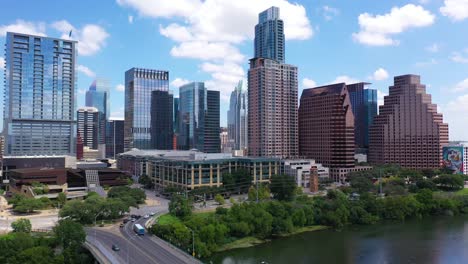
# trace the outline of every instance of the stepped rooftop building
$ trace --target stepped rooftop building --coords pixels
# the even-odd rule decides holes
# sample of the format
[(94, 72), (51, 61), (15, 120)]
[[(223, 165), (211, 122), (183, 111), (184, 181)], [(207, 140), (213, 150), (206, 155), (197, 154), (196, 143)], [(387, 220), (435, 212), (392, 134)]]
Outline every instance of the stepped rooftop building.
[(427, 94), (425, 85), (421, 84), (419, 75), (404, 75), (394, 77), (394, 85), (389, 87), (389, 95), (384, 97), (384, 105), (380, 106), (379, 113), (370, 129), (369, 146), (369, 162), (379, 164), (386, 164), (393, 163), (398, 164), (405, 168), (421, 169), (428, 168), (439, 168), (442, 164), (442, 147), (448, 143), (448, 124), (444, 123), (442, 114), (437, 112), (437, 106), (431, 102), (431, 95)]

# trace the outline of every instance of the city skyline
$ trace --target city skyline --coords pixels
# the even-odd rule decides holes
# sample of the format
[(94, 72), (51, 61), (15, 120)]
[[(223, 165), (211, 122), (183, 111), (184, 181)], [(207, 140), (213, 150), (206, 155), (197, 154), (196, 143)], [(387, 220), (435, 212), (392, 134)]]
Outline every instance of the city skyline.
[[(208, 88), (221, 89), (221, 125), (226, 126), (226, 113), (230, 93), (238, 81), (245, 78), (248, 67), (247, 59), (253, 56), (253, 28), (260, 12), (273, 5), (280, 7), (285, 26), (288, 63), (299, 66), (299, 96), (303, 89), (337, 81), (355, 80), (372, 82), (371, 88), (378, 90), (380, 103), (391, 84), (391, 77), (409, 73), (421, 75), (425, 81), (428, 93), (432, 94), (434, 103), (439, 105), (445, 121), (450, 125), (450, 140), (468, 140), (465, 131), (467, 125), (460, 113), (468, 111), (467, 46), (464, 42), (449, 41), (466, 31), (467, 19), (448, 4), (442, 1), (401, 1), (374, 5), (369, 1), (353, 5), (323, 1), (312, 3), (300, 0), (296, 6), (286, 1), (257, 2), (241, 1), (230, 3), (187, 1), (186, 9), (168, 3), (169, 8), (143, 7), (136, 1), (121, 0), (113, 3), (97, 3), (91, 11), (86, 3), (73, 3), (27, 3), (30, 7), (20, 16), (15, 12), (19, 7), (17, 3), (7, 3), (3, 5), (5, 12), (0, 21), (0, 45), (5, 44), (5, 31), (15, 31), (67, 38), (72, 29), (72, 39), (78, 40), (78, 58), (77, 107), (84, 106), (84, 91), (97, 75), (111, 80), (111, 117), (123, 117), (123, 95), (124, 71), (132, 67), (147, 67), (152, 69), (167, 70), (171, 73), (170, 88), (177, 97), (179, 86), (187, 81), (204, 81)], [(232, 16), (242, 18), (235, 28), (216, 26), (210, 33), (200, 19), (204, 17), (209, 24), (224, 24), (225, 19), (232, 20)], [(57, 17), (55, 12), (65, 6), (75, 9), (77, 14), (87, 11), (86, 17), (76, 15)], [(212, 15), (207, 10), (209, 4), (218, 4), (221, 8)], [(207, 44), (211, 53), (202, 48), (197, 48), (196, 43)], [(233, 14), (214, 18), (217, 13), (225, 14), (228, 9)], [(397, 21), (393, 18), (400, 15), (402, 19)], [(142, 44), (134, 40), (146, 40)]]

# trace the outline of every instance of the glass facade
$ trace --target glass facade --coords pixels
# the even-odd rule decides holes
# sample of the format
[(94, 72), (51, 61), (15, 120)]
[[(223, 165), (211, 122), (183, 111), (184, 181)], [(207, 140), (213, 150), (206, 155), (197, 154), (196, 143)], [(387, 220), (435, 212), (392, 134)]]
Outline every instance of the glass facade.
[(255, 53), (254, 58), (266, 58), (274, 60), (283, 63), (285, 62), (285, 45), (284, 26), (283, 22), (280, 18), (279, 13), (279, 8), (275, 7), (272, 7), (264, 11), (259, 14), (259, 23), (255, 26), (254, 53)]
[(98, 136), (97, 134), (99, 144), (105, 144), (106, 127), (106, 123), (109, 117), (110, 111), (110, 103), (109, 98), (110, 94), (109, 89), (110, 86), (108, 81), (103, 79), (96, 79), (91, 85), (86, 93), (86, 98), (85, 103), (87, 107), (95, 107), (99, 112), (99, 119), (98, 124), (99, 122)]
[(347, 85), (355, 121), (355, 136), (356, 152), (361, 153), (367, 153), (367, 149), (369, 145), (369, 129), (373, 122), (374, 117), (377, 115), (377, 90), (373, 89), (365, 89), (366, 86), (371, 84), (362, 82), (354, 84)]
[(177, 149), (186, 150), (195, 148), (203, 152), (212, 153), (220, 152), (219, 123), (219, 100), (220, 96), (219, 91), (208, 91), (205, 87), (204, 83), (200, 82), (194, 82), (180, 87), (179, 110), (179, 133), (177, 141)]
[(75, 47), (77, 42), (73, 41), (7, 32), (6, 40), (5, 57), (4, 130), (3, 130), (6, 142), (5, 155), (23, 156), (38, 155), (75, 155), (75, 60), (76, 56)]
[(233, 149), (238, 150), (246, 149), (247, 147), (248, 130), (247, 127), (248, 120), (247, 119), (247, 92), (242, 90), (243, 82), (240, 80), (234, 91), (232, 91), (230, 98), (230, 104), (229, 109), (227, 113), (227, 123), (229, 147)]
[(125, 72), (125, 117), (124, 140), (125, 150), (129, 150), (133, 148), (144, 149), (152, 149), (151, 138), (151, 92), (156, 90), (163, 91), (169, 91), (169, 72), (157, 70), (136, 68), (133, 68)]
[(173, 95), (166, 91), (153, 91), (151, 99), (151, 132), (152, 148), (162, 150), (169, 150), (173, 148), (172, 144), (173, 138)]
[(106, 135), (106, 157), (115, 159), (116, 155), (124, 152), (124, 120), (107, 120)]
[(99, 117), (100, 113), (97, 108), (93, 107), (82, 107), (77, 110), (77, 135), (81, 138), (83, 145), (92, 149), (98, 149), (98, 144), (99, 140), (98, 135), (100, 118)]

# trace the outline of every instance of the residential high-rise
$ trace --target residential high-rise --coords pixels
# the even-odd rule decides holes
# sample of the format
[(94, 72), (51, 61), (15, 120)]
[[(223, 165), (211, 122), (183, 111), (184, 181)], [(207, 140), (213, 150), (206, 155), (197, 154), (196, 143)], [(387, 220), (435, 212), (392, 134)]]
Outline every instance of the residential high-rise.
[(193, 82), (180, 87), (179, 108), (179, 135), (177, 141), (177, 148), (183, 150), (193, 149), (194, 148), (207, 153), (216, 153), (220, 152), (220, 122), (219, 118), (220, 104), (220, 96), (219, 91), (211, 91), (206, 89), (203, 82)]
[(250, 60), (250, 68), (248, 74), (249, 85), (248, 94), (248, 154), (252, 156), (264, 156), (286, 158), (292, 158), (297, 157), (298, 153), (297, 112), (297, 67), (290, 65), (278, 63), (277, 61), (261, 58), (255, 58)]
[(88, 147), (96, 150), (98, 149), (99, 141), (99, 126), (100, 116), (99, 118), (100, 113), (97, 108), (93, 107), (80, 107), (77, 111), (77, 135), (79, 135), (82, 141), (84, 147)]
[(367, 154), (368, 150), (369, 142), (369, 129), (373, 122), (374, 117), (377, 115), (377, 89), (365, 89), (365, 87), (371, 83), (360, 82), (358, 83), (347, 85), (348, 90), (355, 121), (355, 137), (356, 153)]
[(259, 14), (259, 21), (255, 28), (254, 50), (255, 50), (254, 58), (266, 58), (278, 61), (278, 62), (283, 63), (285, 62), (285, 45), (284, 24), (280, 17), (280, 11), (278, 7), (272, 7), (264, 11)]
[(421, 169), (428, 168), (439, 168), (442, 164), (442, 147), (448, 143), (448, 124), (443, 122), (443, 115), (437, 112), (437, 106), (431, 102), (431, 95), (427, 94), (425, 85), (420, 83), (420, 76), (416, 75), (404, 75), (394, 77), (394, 85), (389, 87), (389, 95), (384, 97), (384, 104), (379, 107), (379, 115), (374, 118), (374, 122), (370, 129), (369, 144), (369, 154), (368, 159), (370, 163), (381, 164), (387, 164), (389, 163), (398, 164), (405, 168)]
[(110, 86), (108, 81), (103, 79), (96, 79), (91, 85), (86, 93), (86, 97), (85, 104), (88, 107), (95, 107), (99, 112), (99, 119), (98, 124), (99, 122), (98, 137), (98, 144), (105, 144), (106, 128), (106, 124), (110, 114), (110, 102), (109, 98), (110, 94), (109, 89)]
[(125, 118), (124, 141), (126, 151), (133, 148), (144, 149), (152, 149), (151, 138), (151, 92), (156, 90), (165, 91), (169, 91), (169, 72), (157, 70), (136, 68), (133, 68), (125, 72)]
[(106, 157), (116, 159), (116, 155), (124, 152), (124, 120), (107, 120), (106, 135)]
[(5, 60), (4, 126), (3, 133), (6, 141), (5, 156), (65, 155), (70, 156), (75, 156), (75, 85), (76, 41), (67, 40), (7, 32), (6, 37)]
[(298, 90), (297, 67), (289, 64), (283, 64), (285, 47), (284, 43), (283, 22), (279, 18), (279, 8), (273, 7), (259, 14), (259, 22), (255, 30), (255, 58), (250, 59), (250, 68), (248, 72), (248, 154), (252, 156), (265, 156), (285, 158), (295, 158), (298, 154), (297, 109), (297, 94)]
[(299, 152), (300, 156), (313, 159), (327, 167), (331, 167), (331, 176), (336, 180), (341, 180), (351, 168), (354, 168), (354, 155), (355, 151), (354, 136), (354, 118), (351, 107), (350, 98), (347, 87), (345, 83), (341, 83), (303, 90), (301, 97), (299, 111)]
[(243, 82), (239, 81), (238, 85), (236, 86), (234, 91), (232, 91), (230, 98), (230, 102), (229, 109), (227, 113), (227, 124), (228, 140), (227, 144), (231, 149), (238, 150), (244, 150), (247, 148), (248, 136), (248, 119), (247, 114), (248, 110), (247, 91), (242, 91)]
[(168, 150), (173, 149), (173, 95), (166, 91), (156, 91), (158, 90), (152, 92), (151, 103), (151, 132), (152, 148), (160, 150)]

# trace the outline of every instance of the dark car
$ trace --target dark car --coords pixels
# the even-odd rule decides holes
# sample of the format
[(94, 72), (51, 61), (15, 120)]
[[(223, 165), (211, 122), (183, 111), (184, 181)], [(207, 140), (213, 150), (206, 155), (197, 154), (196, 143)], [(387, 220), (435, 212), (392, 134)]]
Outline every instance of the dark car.
[(124, 226), (124, 224), (122, 222), (120, 225), (120, 228), (123, 228)]
[(126, 219), (123, 219), (123, 224), (125, 224), (130, 221), (127, 217)]
[(112, 250), (115, 251), (120, 251), (120, 248), (115, 244), (112, 245)]

